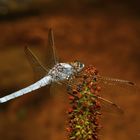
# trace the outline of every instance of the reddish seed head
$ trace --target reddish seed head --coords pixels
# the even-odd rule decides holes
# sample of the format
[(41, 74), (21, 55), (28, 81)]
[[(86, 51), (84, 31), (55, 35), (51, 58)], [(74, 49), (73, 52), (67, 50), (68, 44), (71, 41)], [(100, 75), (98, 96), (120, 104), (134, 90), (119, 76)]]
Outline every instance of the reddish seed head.
[(73, 90), (73, 94), (77, 94), (77, 90)]
[(79, 92), (77, 96), (79, 99), (82, 98), (82, 94), (80, 93)]
[(87, 107), (88, 106), (88, 102), (84, 102), (83, 105), (83, 107)]
[(69, 96), (70, 101), (71, 100), (74, 100), (75, 99), (74, 96)]
[(72, 129), (69, 127), (67, 127), (66, 130), (67, 132), (71, 132)]
[(99, 86), (97, 86), (97, 91), (101, 91), (101, 87)]
[(77, 103), (75, 101), (73, 104), (73, 108), (76, 108), (77, 107)]
[(83, 114), (83, 110), (80, 110), (79, 113), (82, 114)]
[[(93, 82), (90, 82), (88, 86), (90, 88), (93, 86)], [(91, 81), (91, 80), (90, 79), (90, 81)]]
[(80, 121), (81, 126), (84, 122), (84, 120), (80, 120)]
[(98, 74), (98, 70), (96, 68), (95, 70), (95, 74), (97, 75)]
[(74, 110), (71, 108), (69, 108), (68, 111), (70, 113)]
[(97, 91), (99, 90), (95, 90), (94, 94), (95, 92), (95, 95), (98, 95), (99, 92)]
[(94, 94), (95, 92), (96, 91), (92, 88), (91, 87), (90, 92)]
[(86, 81), (86, 83), (90, 83), (91, 79), (89, 78), (87, 78)]
[(99, 107), (101, 107), (101, 105), (99, 101), (96, 101), (96, 105), (97, 109)]

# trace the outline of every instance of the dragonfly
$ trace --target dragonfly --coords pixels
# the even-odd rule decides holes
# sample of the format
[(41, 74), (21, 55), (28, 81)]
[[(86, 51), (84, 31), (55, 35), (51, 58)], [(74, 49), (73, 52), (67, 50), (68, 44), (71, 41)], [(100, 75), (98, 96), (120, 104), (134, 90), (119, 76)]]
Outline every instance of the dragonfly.
[[(0, 103), (2, 103), (6, 102), (10, 100), (18, 97), (31, 92), (45, 86), (48, 86), (54, 83), (60, 84), (67, 83), (67, 81), (68, 81), (76, 75), (77, 75), (82, 71), (85, 66), (85, 64), (79, 61), (70, 62), (66, 63), (59, 62), (59, 59), (56, 52), (54, 41), (53, 30), (51, 29), (49, 29), (48, 36), (48, 46), (47, 56), (48, 58), (46, 64), (47, 62), (47, 68), (44, 67), (39, 60), (31, 50), (27, 47), (25, 47), (25, 53), (36, 75), (36, 82), (20, 90), (6, 96), (0, 98)], [(121, 85), (134, 86), (135, 84), (133, 82), (125, 80), (123, 80), (112, 78), (101, 76), (99, 76), (99, 81), (104, 84), (113, 85)], [(122, 109), (116, 104), (102, 97), (98, 97), (98, 99), (99, 99), (106, 103), (111, 105), (121, 112), (122, 112)]]
[(34, 71), (39, 71), (43, 73), (41, 74), (46, 74), (42, 77), (40, 73), (38, 74), (42, 78), (33, 84), (27, 87), (13, 93), (9, 95), (5, 96), (1, 98), (0, 99), (0, 103), (3, 103), (15, 98), (31, 92), (45, 86), (50, 85), (53, 83), (60, 83), (65, 81), (69, 79), (73, 76), (80, 72), (84, 67), (84, 64), (78, 61), (71, 62), (67, 63), (59, 63), (57, 57), (55, 57), (54, 40), (53, 33), (52, 29), (50, 29), (48, 35), (48, 44), (50, 51), (49, 49), (48, 54), (54, 54), (49, 56), (51, 57), (49, 59), (52, 61), (48, 61), (50, 69), (49, 70), (45, 68), (44, 67), (40, 62), (38, 59), (28, 47), (25, 47), (25, 53), (27, 56), (31, 64), (34, 68)]

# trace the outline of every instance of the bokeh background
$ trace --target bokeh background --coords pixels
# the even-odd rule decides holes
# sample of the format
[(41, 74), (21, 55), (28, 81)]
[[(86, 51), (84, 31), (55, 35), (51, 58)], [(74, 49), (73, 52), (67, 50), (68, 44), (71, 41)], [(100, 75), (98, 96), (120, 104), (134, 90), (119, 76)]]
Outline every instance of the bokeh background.
[[(139, 87), (140, 83), (140, 17), (139, 0), (132, 0), (134, 1), (126, 0), (73, 0), (69, 1), (61, 0), (10, 0), (0, 0), (0, 80), (0, 97), (4, 96), (33, 83), (33, 73), (24, 53), (24, 46), (27, 45), (33, 50), (44, 64), (47, 60), (46, 52), (47, 50), (47, 38), (48, 28), (53, 28), (54, 32), (57, 51), (61, 60), (67, 61), (80, 60), (87, 65), (91, 64), (98, 68), (101, 75), (134, 81)], [(65, 96), (62, 97), (56, 96), (51, 101), (47, 99), (47, 92), (44, 88), (4, 104), (0, 104), (0, 134), (1, 140), (59, 140), (66, 139), (63, 129), (63, 123), (65, 119), (65, 112), (67, 101)], [(110, 85), (112, 86), (103, 87), (101, 92), (102, 96), (118, 104), (124, 109), (125, 113), (124, 115), (119, 115), (108, 106), (103, 114), (101, 118), (101, 123), (103, 127), (100, 134), (100, 140), (140, 140), (140, 96), (139, 89), (136, 87), (122, 86), (124, 87), (117, 87)]]

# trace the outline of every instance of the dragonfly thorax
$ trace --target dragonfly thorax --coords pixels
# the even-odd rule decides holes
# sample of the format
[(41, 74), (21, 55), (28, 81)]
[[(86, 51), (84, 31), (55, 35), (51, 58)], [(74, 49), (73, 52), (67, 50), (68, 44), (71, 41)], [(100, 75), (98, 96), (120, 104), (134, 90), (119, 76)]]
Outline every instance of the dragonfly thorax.
[(52, 77), (52, 81), (58, 82), (64, 80), (68, 80), (70, 76), (72, 76), (74, 74), (74, 70), (73, 66), (67, 63), (60, 63), (56, 64), (52, 69), (51, 68), (48, 74), (49, 75)]

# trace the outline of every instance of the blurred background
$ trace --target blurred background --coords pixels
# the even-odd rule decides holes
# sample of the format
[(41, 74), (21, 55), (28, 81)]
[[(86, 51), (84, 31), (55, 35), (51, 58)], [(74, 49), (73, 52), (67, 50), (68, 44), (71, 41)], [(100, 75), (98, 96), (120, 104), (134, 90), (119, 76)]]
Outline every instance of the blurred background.
[[(47, 60), (46, 52), (47, 50), (47, 38), (48, 28), (53, 28), (54, 32), (56, 48), (60, 58), (66, 62), (75, 60), (79, 60), (83, 62), (87, 65), (91, 64), (98, 68), (101, 75), (134, 81), (139, 87), (140, 83), (140, 32), (140, 10), (139, 6), (140, 2), (137, 0), (132, 1), (128, 0), (70, 0), (72, 1), (58, 0), (0, 0), (0, 80), (0, 97), (9, 94), (30, 84), (33, 83), (33, 73), (24, 53), (24, 46), (27, 45), (31, 48), (44, 64)], [(42, 89), (21, 97), (4, 104), (0, 104), (0, 135), (2, 140), (59, 140), (66, 139), (63, 129), (63, 125), (65, 118), (65, 109), (67, 100), (65, 96), (61, 97), (57, 97), (50, 101), (47, 100), (48, 95), (46, 89)], [(109, 109), (102, 115), (101, 122), (103, 127), (100, 134), (101, 140), (140, 140), (140, 108), (140, 96), (138, 88), (128, 87), (129, 86), (123, 87), (108, 86), (107, 88), (102, 88), (101, 94), (108, 99), (118, 104), (124, 109), (125, 113), (124, 115), (118, 115)]]

